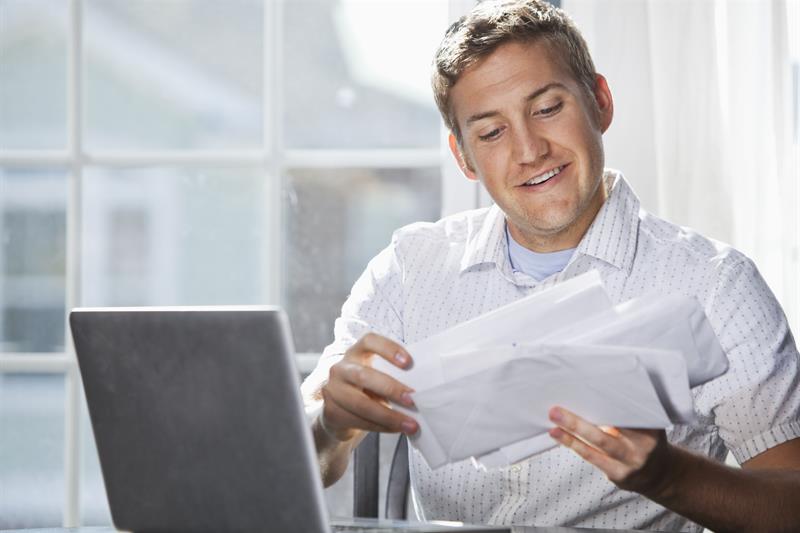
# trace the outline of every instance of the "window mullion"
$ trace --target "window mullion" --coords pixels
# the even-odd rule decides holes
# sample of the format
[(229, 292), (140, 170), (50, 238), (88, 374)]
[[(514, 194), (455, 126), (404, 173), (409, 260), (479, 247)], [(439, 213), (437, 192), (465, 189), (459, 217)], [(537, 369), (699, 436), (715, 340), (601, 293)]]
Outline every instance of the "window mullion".
[(65, 373), (69, 370), (73, 363), (72, 356), (68, 353), (23, 353), (5, 352), (0, 355), (0, 373), (34, 373), (38, 374), (45, 373)]
[(65, 499), (62, 520), (63, 527), (75, 527), (80, 525), (80, 398), (81, 390), (73, 344), (67, 318), (70, 309), (80, 305), (80, 233), (81, 191), (83, 170), (82, 153), (82, 48), (83, 0), (70, 0), (70, 33), (68, 38), (67, 65), (67, 143), (70, 160), (70, 172), (68, 178), (68, 195), (66, 209), (66, 252), (65, 347), (70, 363), (65, 372), (65, 412), (64, 459)]
[(264, 52), (263, 79), (263, 88), (262, 93), (264, 112), (263, 138), (265, 153), (269, 156), (265, 179), (269, 180), (269, 186), (265, 188), (267, 196), (265, 222), (268, 228), (266, 242), (263, 249), (266, 256), (263, 260), (267, 302), (279, 305), (284, 305), (282, 289), (284, 240), (282, 232), (283, 210), (282, 198), (285, 155), (283, 151), (282, 104), (283, 97), (281, 84), (283, 41), (283, 0), (272, 1), (266, 0), (264, 4), (263, 39)]
[(284, 163), (287, 168), (384, 168), (411, 168), (434, 167), (439, 166), (441, 157), (439, 148), (431, 149), (372, 149), (350, 150), (324, 150), (314, 149), (285, 151)]

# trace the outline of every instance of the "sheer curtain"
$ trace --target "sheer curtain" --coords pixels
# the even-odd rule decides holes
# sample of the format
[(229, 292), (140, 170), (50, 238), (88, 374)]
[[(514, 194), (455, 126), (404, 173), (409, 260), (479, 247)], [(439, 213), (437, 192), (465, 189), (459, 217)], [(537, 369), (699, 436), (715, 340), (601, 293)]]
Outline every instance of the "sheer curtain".
[(624, 170), (646, 209), (674, 222), (691, 227), (708, 236), (728, 242), (752, 257), (787, 313), (796, 336), (800, 330), (800, 302), (798, 246), (800, 231), (796, 111), (797, 88), (793, 86), (792, 69), (796, 72), (797, 24), (795, 8), (783, 0), (764, 1), (682, 0), (611, 1), (565, 0), (563, 6), (584, 32), (599, 71), (608, 78), (615, 100), (615, 120), (606, 136), (606, 165)]

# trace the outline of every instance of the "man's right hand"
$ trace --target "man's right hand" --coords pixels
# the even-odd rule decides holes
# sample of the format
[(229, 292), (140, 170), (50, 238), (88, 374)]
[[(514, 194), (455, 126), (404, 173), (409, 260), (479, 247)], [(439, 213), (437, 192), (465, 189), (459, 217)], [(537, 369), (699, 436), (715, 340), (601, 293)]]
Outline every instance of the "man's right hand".
[(325, 405), (318, 421), (324, 431), (339, 441), (349, 441), (362, 430), (381, 432), (400, 432), (410, 435), (415, 434), (419, 427), (416, 421), (389, 407), (388, 400), (407, 407), (414, 407), (410, 394), (413, 390), (388, 375), (373, 369), (369, 363), (373, 356), (382, 357), (399, 368), (408, 368), (412, 361), (411, 357), (401, 345), (380, 335), (369, 333), (359, 339), (330, 370), (328, 382), (320, 389)]

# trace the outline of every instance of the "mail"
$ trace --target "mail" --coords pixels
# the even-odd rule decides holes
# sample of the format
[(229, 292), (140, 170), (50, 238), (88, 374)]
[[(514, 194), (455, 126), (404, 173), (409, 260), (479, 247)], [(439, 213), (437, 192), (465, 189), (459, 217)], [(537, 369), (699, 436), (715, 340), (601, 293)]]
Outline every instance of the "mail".
[[(557, 404), (580, 413), (588, 419), (625, 427), (666, 427), (670, 420), (648, 378), (647, 371), (633, 352), (618, 353), (612, 348), (584, 346), (558, 346), (536, 345), (511, 348), (512, 354), (507, 354), (507, 362), (416, 394), (414, 398), (418, 409), (428, 422), (439, 443), (443, 446), (450, 461), (460, 460), (494, 450), (508, 443), (546, 432), (552, 425), (547, 418), (550, 406)], [(670, 353), (678, 359), (680, 354)]]
[(512, 464), (556, 445), (546, 432), (553, 426), (547, 415), (551, 406), (562, 405), (596, 424), (645, 428), (664, 428), (674, 423), (690, 423), (695, 419), (690, 389), (726, 372), (728, 361), (699, 303), (692, 298), (677, 296), (639, 298), (613, 306), (597, 273), (592, 271), (463, 323), (407, 347), (415, 362), (410, 370), (402, 370), (377, 357), (372, 366), (415, 389), (415, 409), (392, 405), (417, 420), (421, 429), (410, 440), (432, 468), (469, 458), (482, 469)]

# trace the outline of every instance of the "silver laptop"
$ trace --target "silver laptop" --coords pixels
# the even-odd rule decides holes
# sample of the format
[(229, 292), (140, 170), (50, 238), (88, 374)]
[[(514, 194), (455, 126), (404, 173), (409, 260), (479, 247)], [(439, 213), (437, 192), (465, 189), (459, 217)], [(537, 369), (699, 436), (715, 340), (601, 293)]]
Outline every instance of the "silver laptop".
[[(132, 531), (296, 531), (328, 533), (331, 529), (310, 429), (307, 425), (299, 392), (299, 380), (287, 317), (278, 307), (199, 307), (75, 309), (70, 315), (70, 323), (113, 521), (117, 529)], [(334, 530), (390, 530), (447, 531), (454, 528), (445, 525), (356, 520), (337, 521)], [(457, 531), (510, 531), (506, 529), (461, 527)]]

